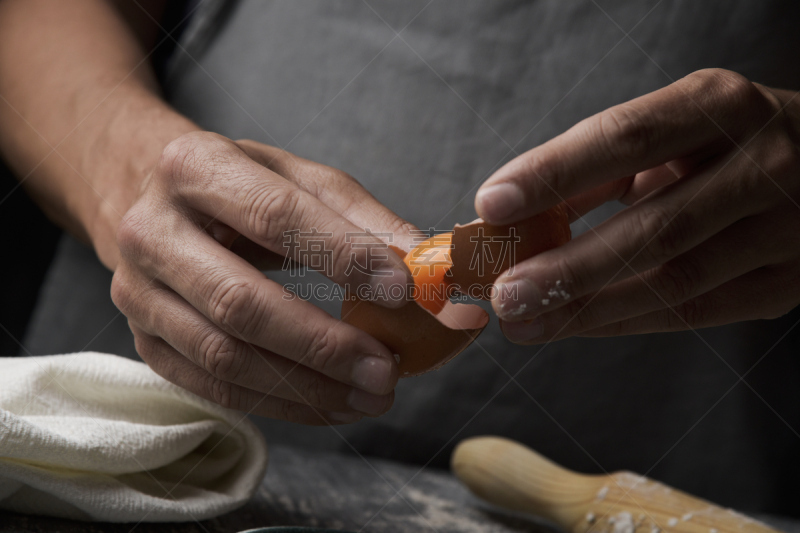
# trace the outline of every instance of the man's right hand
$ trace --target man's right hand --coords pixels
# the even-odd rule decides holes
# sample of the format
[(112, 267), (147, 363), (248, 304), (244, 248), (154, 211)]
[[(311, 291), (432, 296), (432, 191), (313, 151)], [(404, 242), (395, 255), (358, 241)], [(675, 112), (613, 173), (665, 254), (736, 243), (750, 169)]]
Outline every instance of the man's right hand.
[[(233, 141), (212, 133), (192, 132), (170, 143), (147, 180), (140, 197), (119, 224), (117, 235), (119, 254), (112, 286), (112, 299), (128, 318), (139, 354), (155, 371), (173, 383), (227, 407), (303, 424), (351, 423), (366, 415), (381, 415), (391, 407), (398, 375), (393, 353), (369, 335), (334, 318), (312, 304), (298, 298), (286, 299), (283, 286), (266, 278), (257, 268), (230, 249), (232, 244), (246, 238), (269, 254), (286, 255), (285, 232), (299, 232), (301, 248), (303, 235), (316, 230), (315, 241), (323, 239), (331, 261), (330, 278), (341, 285), (383, 287), (408, 284), (408, 272), (393, 252), (368, 256), (369, 246), (353, 247), (348, 234), (364, 234), (364, 229), (395, 234), (394, 244), (408, 249), (410, 226), (377, 201), (348, 174), (253, 141)], [(400, 306), (405, 300), (378, 300), (383, 306)], [(354, 261), (372, 268), (371, 272), (349, 267)]]
[[(285, 300), (283, 290), (242, 257), (285, 255), (284, 231), (329, 233), (324, 248), (331, 251), (331, 279), (354, 286), (406, 282), (409, 274), (400, 260), (384, 248), (387, 266), (374, 259), (368, 266), (397, 274), (379, 278), (347, 265), (353, 252), (362, 267), (367, 248), (354, 248), (346, 241), (348, 232), (394, 232), (394, 244), (408, 248), (410, 226), (378, 202), (353, 179), (341, 172), (252, 141), (233, 142), (218, 135), (198, 132), (197, 126), (163, 102), (148, 55), (156, 43), (164, 0), (129, 2), (105, 0), (2, 0), (0, 10), (0, 151), (47, 215), (94, 248), (103, 264), (115, 272), (112, 297), (129, 319), (140, 355), (154, 370), (175, 383), (223, 405), (267, 416), (311, 424), (353, 422), (363, 414), (378, 415), (390, 408), (398, 371), (392, 354), (376, 340), (299, 299)], [(245, 242), (248, 254), (237, 255)]]

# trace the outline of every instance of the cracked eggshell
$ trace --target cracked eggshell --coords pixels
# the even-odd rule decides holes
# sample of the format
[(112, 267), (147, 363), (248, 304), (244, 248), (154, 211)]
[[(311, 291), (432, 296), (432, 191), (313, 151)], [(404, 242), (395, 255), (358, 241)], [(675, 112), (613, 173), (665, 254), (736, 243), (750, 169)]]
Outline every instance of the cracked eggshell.
[(447, 301), (440, 312), (434, 315), (413, 301), (398, 309), (390, 309), (350, 296), (342, 304), (342, 320), (365, 331), (381, 342), (395, 354), (399, 356), (398, 366), (400, 377), (416, 376), (438, 368), (453, 358), (471, 344), (488, 324), (489, 315), (478, 306), (470, 304), (457, 304)]
[(510, 225), (492, 226), (480, 219), (465, 225), (456, 225), (453, 231), (451, 256), (452, 266), (448, 274), (449, 283), (458, 290), (476, 298), (489, 299), (490, 289), (499, 275), (518, 263), (537, 254), (564, 244), (572, 238), (566, 209), (562, 204), (522, 221)]
[[(349, 294), (342, 304), (341, 315), (343, 321), (365, 331), (381, 342), (397, 356), (400, 377), (412, 377), (437, 369), (457, 355), (472, 343), (488, 324), (489, 315), (478, 306), (469, 304), (455, 304), (446, 300), (436, 315), (415, 301), (411, 301), (399, 309), (389, 309)], [(412, 255), (413, 250), (408, 253), (394, 246), (389, 246), (400, 257)]]
[[(488, 324), (489, 315), (477, 305), (453, 303), (446, 299), (442, 306), (427, 304), (435, 313), (423, 307), (415, 300), (398, 309), (389, 309), (349, 294), (343, 303), (341, 312), (342, 320), (370, 334), (397, 355), (400, 377), (416, 376), (437, 369), (452, 359), (470, 345)], [(571, 238), (566, 210), (561, 206), (552, 209), (516, 224), (507, 226), (491, 226), (480, 220), (454, 229), (451, 253), (452, 266), (441, 282), (467, 287), (477, 283), (482, 287), (491, 286), (499, 275), (517, 262), (565, 243)], [(512, 254), (506, 254), (499, 264), (483, 272), (470, 267), (478, 242), (483, 239), (489, 246), (481, 249), (495, 259), (502, 256), (502, 237), (512, 234), (512, 226), (514, 234), (520, 237)], [(407, 253), (393, 246), (389, 247), (409, 264), (413, 251)], [(431, 275), (421, 281), (431, 283), (440, 277)]]

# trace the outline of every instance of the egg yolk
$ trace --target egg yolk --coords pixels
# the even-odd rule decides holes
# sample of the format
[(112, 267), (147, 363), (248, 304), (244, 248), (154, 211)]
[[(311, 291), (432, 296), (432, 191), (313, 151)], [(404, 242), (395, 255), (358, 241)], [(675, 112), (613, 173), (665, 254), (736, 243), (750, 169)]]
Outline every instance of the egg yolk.
[(438, 314), (449, 299), (447, 274), (452, 266), (452, 259), (451, 254), (453, 232), (436, 235), (420, 243), (404, 257), (404, 262), (410, 271), (414, 281), (414, 297), (419, 305), (434, 314)]

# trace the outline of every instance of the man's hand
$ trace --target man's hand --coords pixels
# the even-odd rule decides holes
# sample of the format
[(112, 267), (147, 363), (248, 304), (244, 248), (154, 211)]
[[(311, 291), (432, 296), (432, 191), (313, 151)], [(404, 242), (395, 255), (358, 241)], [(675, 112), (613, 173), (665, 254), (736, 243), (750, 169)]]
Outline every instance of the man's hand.
[(572, 336), (606, 336), (690, 329), (783, 315), (800, 304), (800, 157), (797, 147), (800, 101), (793, 92), (767, 89), (729, 71), (707, 70), (694, 73), (668, 87), (590, 117), (556, 138), (514, 159), (485, 182), (476, 198), (477, 212), (486, 220), (498, 224), (520, 220), (564, 201), (575, 219), (604, 202), (618, 199), (631, 206), (564, 246), (521, 263), (497, 280), (498, 297), (493, 303), (507, 337), (517, 343), (537, 343)]
[[(268, 253), (287, 255), (285, 232), (299, 232), (300, 237), (313, 231), (315, 242), (324, 241), (323, 250), (331, 250), (331, 279), (341, 284), (379, 288), (407, 285), (409, 275), (402, 262), (376, 238), (370, 236), (386, 253), (368, 255), (369, 247), (353, 247), (350, 235), (363, 235), (365, 227), (407, 238), (410, 227), (376, 200), (352, 178), (342, 172), (253, 141), (234, 142), (212, 133), (195, 132), (183, 136), (167, 145), (141, 196), (120, 222), (117, 240), (121, 254), (112, 285), (112, 299), (129, 319), (139, 354), (154, 370), (172, 382), (224, 406), (300, 423), (313, 424), (356, 422), (363, 414), (378, 415), (390, 409), (398, 373), (392, 352), (369, 335), (335, 319), (317, 307), (298, 298), (286, 299), (284, 289), (230, 249), (237, 239), (245, 238)], [(377, 300), (388, 307), (402, 305), (405, 301)], [(372, 267), (372, 275), (350, 265), (357, 264)]]
[[(253, 266), (284, 259), (284, 231), (296, 232), (303, 252), (302, 236), (316, 230), (315, 246), (323, 237), (330, 275), (335, 282), (378, 288), (407, 283), (408, 273), (401, 261), (365, 230), (394, 233), (394, 245), (409, 248), (409, 227), (344, 173), (252, 141), (235, 142), (204, 132), (164, 102), (148, 59), (159, 28), (158, 17), (167, 2), (152, 0), (134, 3), (103, 0), (3, 0), (0, 5), (0, 150), (44, 210), (72, 233), (92, 245), (103, 263), (115, 273), (112, 289), (113, 299), (128, 317), (140, 354), (152, 368), (177, 384), (224, 405), (301, 423), (352, 422), (364, 415), (377, 415), (390, 409), (397, 376), (396, 361), (386, 347), (364, 333), (338, 321), (306, 301), (284, 299), (285, 292)], [(401, 305), (403, 299), (381, 299), (387, 292), (371, 291), (381, 305)], [(370, 239), (384, 248), (366, 258)], [(350, 233), (357, 234), (358, 247), (347, 241)]]

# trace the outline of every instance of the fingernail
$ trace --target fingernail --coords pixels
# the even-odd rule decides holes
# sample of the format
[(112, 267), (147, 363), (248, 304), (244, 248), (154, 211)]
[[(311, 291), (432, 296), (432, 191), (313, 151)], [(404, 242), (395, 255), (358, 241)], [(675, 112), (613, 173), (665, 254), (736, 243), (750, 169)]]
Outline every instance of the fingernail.
[(480, 189), (476, 198), (476, 206), (478, 211), (482, 218), (488, 222), (504, 222), (514, 217), (524, 206), (524, 195), (521, 189), (515, 185), (507, 183), (493, 185)]
[(348, 395), (347, 402), (350, 407), (355, 410), (372, 416), (383, 414), (386, 410), (388, 398), (384, 396), (379, 396), (362, 391), (354, 388)]
[(494, 306), (499, 317), (505, 320), (512, 321), (518, 321), (524, 316), (534, 314), (541, 309), (542, 301), (541, 293), (532, 283), (524, 279), (498, 283), (496, 286), (496, 302)]
[(353, 367), (351, 378), (354, 384), (364, 391), (378, 395), (386, 393), (388, 388), (392, 373), (391, 363), (387, 360), (381, 357), (375, 356), (366, 356), (358, 360)]
[(410, 281), (408, 272), (404, 270), (396, 268), (382, 273), (376, 274), (371, 276), (369, 281), (371, 290), (372, 301), (385, 307), (392, 308), (397, 308), (401, 307), (407, 303), (406, 295)]
[(351, 413), (329, 412), (327, 418), (332, 422), (342, 424), (348, 424), (357, 422), (362, 419), (362, 415), (358, 413)]
[(513, 322), (505, 322), (502, 328), (504, 335), (512, 342), (516, 343), (532, 341), (542, 335), (544, 329), (541, 319), (537, 318), (529, 321)]

